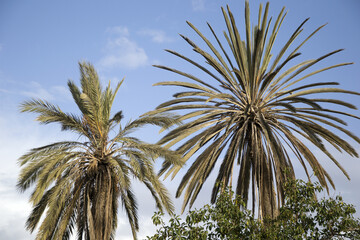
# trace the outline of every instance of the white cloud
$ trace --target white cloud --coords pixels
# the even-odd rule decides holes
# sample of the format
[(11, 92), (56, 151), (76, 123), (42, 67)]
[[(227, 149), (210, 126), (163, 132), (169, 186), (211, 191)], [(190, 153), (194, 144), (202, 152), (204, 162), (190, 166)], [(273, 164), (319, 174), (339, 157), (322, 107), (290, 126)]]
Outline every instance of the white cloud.
[(31, 148), (40, 146), (45, 144), (52, 140), (53, 134), (45, 129), (42, 133), (40, 131), (43, 126), (40, 126), (33, 121), (24, 121), (24, 115), (19, 116), (15, 109), (14, 112), (6, 112), (0, 109), (0, 131), (3, 135), (0, 139), (0, 162), (2, 166), (0, 170), (0, 210), (1, 214), (0, 223), (0, 239), (19, 240), (33, 239), (35, 234), (31, 235), (25, 229), (25, 225), (26, 219), (31, 210), (31, 206), (28, 202), (29, 192), (21, 195), (16, 189), (16, 184), (19, 171), (19, 166), (17, 163), (17, 159), (23, 154)]
[(0, 220), (0, 239), (30, 239), (30, 234), (24, 230), (27, 215), (31, 209), (25, 197), (20, 195), (16, 190), (15, 186), (16, 182), (17, 171), (13, 171), (12, 174), (6, 173), (1, 172), (0, 187), (0, 210), (2, 217)]
[(0, 87), (0, 92), (7, 93), (12, 93), (12, 92), (6, 89), (1, 89)]
[(38, 98), (43, 99), (48, 101), (58, 99), (62, 99), (67, 98), (65, 99), (70, 99), (70, 94), (66, 87), (60, 86), (53, 86), (48, 89), (44, 88), (40, 83), (33, 81), (32, 81), (29, 86), (26, 86), (27, 90), (20, 91), (20, 94), (31, 98)]
[(130, 35), (128, 29), (125, 27), (113, 27), (115, 28), (110, 28), (106, 31), (112, 34), (108, 40), (105, 50), (105, 55), (99, 62), (99, 66), (103, 68), (125, 68), (134, 69), (148, 64), (148, 57), (144, 49), (138, 46), (136, 42), (130, 39)]
[(173, 39), (167, 36), (165, 32), (161, 30), (151, 29), (145, 29), (138, 32), (139, 34), (145, 36), (149, 36), (153, 42), (160, 43), (169, 42), (173, 41)]
[(117, 27), (111, 27), (106, 30), (106, 32), (110, 33), (111, 34), (119, 35), (124, 36), (129, 36), (129, 31), (127, 27), (119, 26), (115, 26)]
[(54, 97), (49, 91), (44, 88), (37, 82), (31, 82), (29, 87), (30, 89), (25, 91), (21, 91), (21, 94), (28, 97), (35, 98), (39, 98), (49, 100), (53, 100), (54, 98)]
[(194, 11), (201, 11), (205, 9), (205, 0), (192, 0), (192, 7)]

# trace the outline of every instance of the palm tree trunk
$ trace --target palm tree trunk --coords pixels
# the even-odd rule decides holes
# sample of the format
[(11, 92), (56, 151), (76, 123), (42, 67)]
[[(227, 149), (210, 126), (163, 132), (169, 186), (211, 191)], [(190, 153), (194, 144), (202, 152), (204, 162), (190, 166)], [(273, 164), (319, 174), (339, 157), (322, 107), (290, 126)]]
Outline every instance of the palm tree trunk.
[(99, 171), (96, 176), (96, 180), (94, 192), (93, 196), (94, 200), (92, 203), (92, 213), (93, 231), (89, 231), (94, 233), (90, 235), (90, 240), (99, 240), (97, 239), (106, 240), (110, 240), (112, 232), (113, 221), (112, 216), (112, 199), (113, 191), (110, 170), (105, 166), (99, 166)]
[(264, 156), (262, 160), (261, 173), (260, 175), (261, 183), (259, 183), (263, 186), (260, 193), (262, 195), (260, 199), (262, 199), (261, 207), (262, 215), (264, 218), (268, 218), (272, 219), (276, 217), (278, 215), (278, 211), (276, 201), (276, 194), (271, 181), (272, 181), (271, 171), (271, 166), (268, 162), (268, 161)]

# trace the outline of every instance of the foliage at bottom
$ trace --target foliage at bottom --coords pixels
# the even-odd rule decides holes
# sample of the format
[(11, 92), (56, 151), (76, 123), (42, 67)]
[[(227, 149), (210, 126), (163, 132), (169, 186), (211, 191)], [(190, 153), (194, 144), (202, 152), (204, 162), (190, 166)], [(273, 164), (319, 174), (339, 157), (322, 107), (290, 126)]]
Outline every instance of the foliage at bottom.
[(286, 183), (285, 194), (285, 203), (280, 209), (279, 215), (273, 219), (265, 219), (261, 220), (257, 219), (251, 211), (246, 209), (244, 203), (240, 197), (234, 195), (232, 191), (228, 189), (222, 193), (214, 205), (205, 205), (203, 208), (189, 212), (183, 221), (179, 215), (173, 215), (167, 224), (165, 223), (162, 212), (156, 212), (152, 219), (154, 224), (159, 227), (156, 234), (150, 237), (148, 235), (147, 240), (163, 240), (170, 239), (174, 240), (187, 239), (197, 239), (202, 240), (219, 239), (223, 240), (244, 239), (292, 239), (296, 240), (309, 239), (360, 239), (360, 219), (354, 216), (356, 211), (353, 205), (344, 203), (341, 196), (327, 198), (317, 199), (317, 194), (324, 190), (318, 183), (305, 182), (301, 180), (293, 180)]

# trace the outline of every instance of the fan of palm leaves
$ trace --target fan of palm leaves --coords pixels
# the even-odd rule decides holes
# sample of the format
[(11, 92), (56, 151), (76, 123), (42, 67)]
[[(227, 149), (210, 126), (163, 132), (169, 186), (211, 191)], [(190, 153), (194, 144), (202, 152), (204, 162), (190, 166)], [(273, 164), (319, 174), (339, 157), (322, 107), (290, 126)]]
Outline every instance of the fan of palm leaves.
[[(251, 29), (249, 3), (245, 2), (245, 36), (241, 37), (233, 15), (229, 7), (222, 9), (227, 29), (224, 33), (226, 45), (222, 43), (210, 24), (207, 24), (214, 38), (215, 44), (207, 38), (192, 24), (188, 24), (204, 42), (210, 51), (206, 51), (187, 37), (180, 35), (205, 61), (206, 66), (172, 50), (166, 51), (184, 60), (203, 72), (207, 77), (199, 78), (183, 71), (164, 66), (155, 66), (183, 76), (192, 81), (168, 81), (155, 84), (184, 87), (185, 91), (174, 94), (174, 99), (161, 104), (154, 111), (148, 112), (146, 116), (167, 112), (188, 111), (180, 118), (187, 123), (174, 129), (158, 142), (168, 148), (177, 144), (177, 150), (183, 153), (183, 162), (192, 162), (179, 185), (175, 196), (179, 197), (185, 190), (183, 209), (189, 204), (193, 204), (205, 182), (219, 160), (221, 163), (211, 197), (213, 203), (223, 186), (233, 185), (233, 175), (238, 176), (236, 188), (236, 193), (242, 196), (247, 203), (251, 191), (253, 211), (257, 203), (260, 217), (274, 217), (284, 198), (283, 186), (287, 178), (296, 178), (291, 161), (297, 159), (303, 167), (308, 177), (312, 174), (310, 168), (323, 186), (328, 190), (328, 184), (334, 187), (332, 179), (309, 148), (317, 147), (340, 168), (347, 178), (350, 177), (325, 146), (329, 144), (338, 150), (347, 152), (351, 156), (359, 157), (357, 153), (349, 143), (337, 135), (335, 129), (359, 143), (360, 139), (341, 126), (347, 124), (338, 115), (360, 118), (346, 112), (324, 107), (323, 103), (333, 106), (339, 105), (345, 108), (356, 109), (355, 105), (336, 99), (318, 97), (320, 93), (339, 93), (360, 95), (359, 93), (336, 88), (337, 82), (327, 82), (319, 81), (306, 83), (302, 81), (324, 71), (353, 63), (341, 63), (306, 73), (315, 64), (341, 51), (337, 50), (324, 55), (318, 58), (291, 65), (300, 54), (299, 49), (316, 33), (324, 26), (319, 27), (296, 46), (292, 48), (308, 18), (296, 29), (274, 58), (271, 52), (286, 14), (284, 7), (276, 19), (268, 18), (269, 2), (264, 9), (260, 6), (257, 24)], [(166, 177), (170, 175), (175, 176), (181, 168), (165, 162), (160, 172)], [(194, 160), (189, 160), (196, 153), (198, 154)]]
[(120, 199), (127, 215), (135, 240), (138, 227), (137, 203), (131, 185), (131, 180), (135, 178), (144, 184), (150, 191), (159, 209), (165, 209), (169, 212), (173, 212), (173, 205), (168, 193), (153, 169), (153, 160), (159, 156), (174, 164), (179, 162), (179, 157), (171, 151), (154, 144), (149, 144), (129, 135), (133, 131), (147, 124), (165, 127), (178, 122), (165, 114), (140, 118), (130, 122), (123, 127), (120, 123), (123, 116), (120, 110), (110, 119), (111, 106), (118, 90), (123, 81), (119, 82), (113, 91), (109, 85), (103, 90), (96, 72), (91, 64), (81, 62), (81, 91), (71, 80), (67, 83), (75, 102), (81, 111), (81, 115), (65, 113), (57, 106), (45, 101), (35, 99), (24, 102), (21, 106), (21, 112), (33, 112), (38, 114), (37, 121), (44, 124), (55, 123), (61, 124), (62, 130), (71, 131), (79, 135), (79, 139), (84, 139), (84, 141), (68, 141), (58, 142), (33, 149), (18, 159), (22, 168), (18, 182), (18, 187), (22, 192), (34, 185), (34, 190), (30, 199), (33, 209), (27, 221), (26, 226), (31, 232), (35, 230), (44, 215), (43, 219), (39, 227), (36, 239), (69, 239), (76, 226), (77, 234), (77, 239), (113, 239), (117, 224), (118, 199)]

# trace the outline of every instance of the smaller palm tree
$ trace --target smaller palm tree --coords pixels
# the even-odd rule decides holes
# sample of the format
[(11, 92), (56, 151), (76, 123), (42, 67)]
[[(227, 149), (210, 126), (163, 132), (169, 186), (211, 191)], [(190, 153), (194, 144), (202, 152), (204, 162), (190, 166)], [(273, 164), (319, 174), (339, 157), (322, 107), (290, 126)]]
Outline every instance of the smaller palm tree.
[[(134, 239), (136, 239), (136, 232), (139, 228), (137, 210), (137, 202), (131, 187), (132, 178), (139, 180), (149, 189), (156, 202), (157, 207), (161, 210), (165, 209), (169, 212), (173, 212), (173, 204), (166, 189), (159, 180), (153, 168), (154, 159), (161, 157), (170, 163), (178, 164), (178, 156), (171, 151), (154, 144), (149, 144), (129, 135), (133, 131), (147, 124), (151, 124), (164, 127), (177, 123), (176, 119), (165, 115), (159, 115), (148, 117), (142, 117), (130, 122), (123, 127), (120, 123), (123, 117), (121, 110), (110, 119), (111, 108), (116, 94), (123, 81), (116, 85), (115, 91), (111, 89), (110, 84), (103, 90), (96, 72), (91, 64), (85, 63), (80, 63), (81, 79), (81, 91), (72, 81), (68, 81), (68, 86), (74, 100), (81, 112), (80, 116), (64, 112), (57, 106), (42, 100), (32, 100), (24, 102), (20, 107), (22, 112), (33, 112), (38, 114), (37, 121), (44, 124), (59, 123), (63, 130), (75, 132), (83, 141), (63, 141), (32, 149), (18, 160), (22, 167), (17, 186), (22, 191), (27, 190), (30, 186), (35, 185), (30, 201), (33, 205), (33, 209), (26, 223), (26, 228), (32, 232), (36, 229), (44, 214), (45, 215), (39, 227), (36, 239), (68, 239), (76, 226), (77, 239), (88, 239), (92, 240), (107, 239), (113, 239), (117, 224), (118, 199), (120, 199), (130, 224)], [(115, 133), (114, 137), (110, 137), (111, 133)]]

